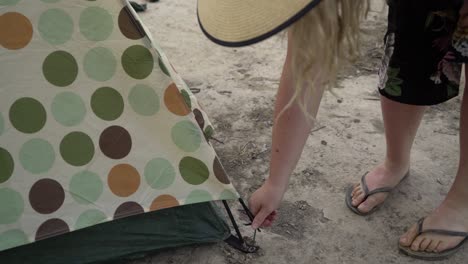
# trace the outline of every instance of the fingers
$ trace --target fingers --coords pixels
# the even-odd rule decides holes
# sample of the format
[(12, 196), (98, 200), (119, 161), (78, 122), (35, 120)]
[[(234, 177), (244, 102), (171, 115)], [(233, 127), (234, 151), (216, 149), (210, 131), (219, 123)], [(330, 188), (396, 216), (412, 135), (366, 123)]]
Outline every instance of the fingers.
[(267, 216), (265, 220), (262, 224), (261, 227), (270, 227), (276, 219), (277, 217), (277, 212), (276, 210), (274, 211)]
[(260, 203), (258, 203), (253, 197), (249, 199), (248, 204), (249, 208), (253, 215), (256, 215), (260, 209)]
[(272, 222), (276, 220), (277, 216), (277, 212), (275, 209), (274, 211), (270, 213), (266, 219), (267, 220), (271, 221)]
[[(269, 210), (265, 209), (264, 207), (260, 209), (260, 210), (256, 215), (252, 223), (252, 227), (253, 229), (257, 229), (264, 223), (266, 218), (273, 212)], [(269, 220), (268, 220), (268, 221), (272, 222)]]
[(267, 227), (271, 227), (271, 226), (273, 222), (267, 219), (262, 223), (261, 227), (263, 228)]

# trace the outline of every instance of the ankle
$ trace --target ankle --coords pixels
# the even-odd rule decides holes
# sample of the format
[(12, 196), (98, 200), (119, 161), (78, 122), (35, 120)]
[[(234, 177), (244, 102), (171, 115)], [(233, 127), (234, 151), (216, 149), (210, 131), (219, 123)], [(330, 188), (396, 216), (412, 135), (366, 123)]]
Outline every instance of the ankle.
[(392, 160), (387, 157), (384, 162), (383, 165), (385, 168), (386, 169), (392, 172), (397, 173), (405, 173), (409, 170), (409, 166), (410, 162), (409, 161), (401, 160)]

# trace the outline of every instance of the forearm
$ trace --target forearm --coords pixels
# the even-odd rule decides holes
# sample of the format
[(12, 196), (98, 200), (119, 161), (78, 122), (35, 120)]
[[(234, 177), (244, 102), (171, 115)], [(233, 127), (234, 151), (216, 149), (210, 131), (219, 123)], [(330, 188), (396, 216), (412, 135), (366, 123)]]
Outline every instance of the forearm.
[(275, 108), (275, 122), (273, 127), (272, 146), (270, 165), (270, 175), (267, 181), (284, 192), (286, 190), (290, 176), (295, 168), (300, 157), (313, 124), (311, 117), (316, 117), (323, 93), (322, 87), (319, 87), (305, 100), (309, 106), (308, 115), (304, 113), (297, 103), (295, 103), (278, 117), (279, 114), (289, 102), (294, 94), (294, 81), (292, 77), (291, 66), (291, 50), (289, 45), (287, 58), (284, 66), (276, 101)]

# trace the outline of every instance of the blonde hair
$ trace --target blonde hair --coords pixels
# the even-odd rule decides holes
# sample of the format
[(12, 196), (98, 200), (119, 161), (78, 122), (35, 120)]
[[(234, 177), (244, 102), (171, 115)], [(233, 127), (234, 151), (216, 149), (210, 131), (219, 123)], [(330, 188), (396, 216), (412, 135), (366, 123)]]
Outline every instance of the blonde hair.
[(307, 111), (309, 107), (307, 98), (313, 95), (316, 89), (327, 89), (334, 85), (338, 70), (345, 62), (349, 62), (354, 60), (359, 56), (360, 28), (360, 22), (366, 16), (370, 6), (370, 0), (323, 0), (316, 7), (305, 15), (290, 28), (289, 35), (292, 45), (292, 71), (295, 84), (295, 89), (294, 94), (290, 101), (284, 108), (282, 112), (297, 102), (301, 109), (311, 122), (315, 119)]

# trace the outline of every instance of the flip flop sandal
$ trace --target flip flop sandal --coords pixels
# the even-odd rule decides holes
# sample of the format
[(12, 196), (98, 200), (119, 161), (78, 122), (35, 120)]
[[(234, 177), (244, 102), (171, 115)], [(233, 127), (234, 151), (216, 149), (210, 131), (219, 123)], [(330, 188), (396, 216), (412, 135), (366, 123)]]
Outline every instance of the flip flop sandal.
[(406, 247), (399, 244), (399, 248), (400, 252), (406, 255), (417, 259), (426, 260), (443, 260), (448, 258), (457, 252), (468, 240), (468, 232), (462, 232), (454, 231), (439, 229), (431, 229), (423, 230), (423, 223), (425, 219), (421, 218), (418, 222), (418, 236), (425, 233), (429, 233), (442, 235), (456, 237), (464, 237), (464, 239), (456, 246), (450, 249), (445, 250), (440, 252), (425, 252), (413, 251), (410, 247)]
[[(392, 191), (402, 182), (409, 176), (409, 170), (397, 185), (393, 187), (388, 187), (378, 188), (374, 190), (370, 191), (369, 190), (367, 185), (365, 179), (367, 172), (362, 176), (361, 180), (361, 184), (365, 195), (363, 201), (364, 201), (369, 197), (372, 195), (379, 193), (389, 193)], [(346, 194), (346, 204), (349, 209), (353, 212), (361, 216), (366, 216), (371, 214), (377, 210), (384, 203), (382, 202), (381, 204), (377, 205), (368, 212), (366, 213), (361, 212), (358, 208), (352, 205), (352, 193), (354, 189), (354, 185), (352, 185), (347, 189)]]

